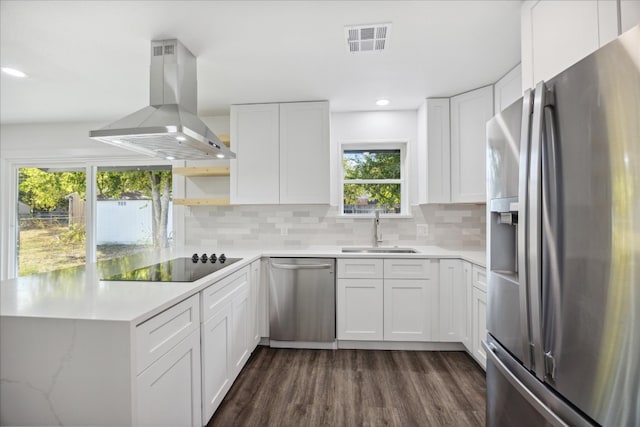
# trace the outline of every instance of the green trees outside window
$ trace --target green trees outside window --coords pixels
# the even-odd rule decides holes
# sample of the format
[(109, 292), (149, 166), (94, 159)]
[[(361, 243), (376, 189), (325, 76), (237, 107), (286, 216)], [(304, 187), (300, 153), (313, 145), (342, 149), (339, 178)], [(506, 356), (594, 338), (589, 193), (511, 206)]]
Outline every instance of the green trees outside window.
[(343, 171), (343, 214), (368, 214), (375, 210), (380, 210), (386, 213), (401, 214), (402, 198), (402, 181), (403, 183), (401, 149), (380, 149), (376, 150), (354, 149), (344, 149), (342, 161)]

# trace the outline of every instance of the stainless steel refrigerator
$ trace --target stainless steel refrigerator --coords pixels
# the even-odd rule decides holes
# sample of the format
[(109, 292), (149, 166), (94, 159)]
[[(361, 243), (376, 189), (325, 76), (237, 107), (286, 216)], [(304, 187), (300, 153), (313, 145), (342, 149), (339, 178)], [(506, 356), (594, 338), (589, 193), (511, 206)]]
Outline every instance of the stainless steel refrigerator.
[(494, 426), (592, 425), (615, 426), (640, 426), (640, 26), (635, 27), (547, 82), (542, 82), (490, 121), (487, 127), (487, 247), (488, 253), (487, 382), (487, 425)]

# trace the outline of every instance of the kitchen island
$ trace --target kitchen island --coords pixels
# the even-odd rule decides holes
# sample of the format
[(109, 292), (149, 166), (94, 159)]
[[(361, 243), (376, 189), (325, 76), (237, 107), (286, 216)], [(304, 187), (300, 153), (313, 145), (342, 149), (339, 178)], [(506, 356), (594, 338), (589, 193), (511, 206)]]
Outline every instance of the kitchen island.
[[(260, 258), (285, 256), (351, 259), (459, 259), (484, 266), (483, 251), (458, 251), (432, 247), (415, 247), (418, 253), (388, 254), (342, 253), (340, 248), (323, 247), (300, 250), (247, 251), (228, 254), (243, 260), (194, 282), (184, 283), (140, 282), (112, 282), (99, 280), (109, 275), (180, 256), (190, 255), (194, 250), (178, 251), (135, 257), (4, 281), (0, 286), (0, 424), (61, 425), (95, 424), (124, 425), (156, 424), (160, 420), (167, 425), (204, 425), (257, 344), (263, 330), (258, 324), (265, 321), (264, 305), (266, 300), (265, 283), (260, 280)], [(215, 370), (206, 361), (225, 359), (225, 369)]]

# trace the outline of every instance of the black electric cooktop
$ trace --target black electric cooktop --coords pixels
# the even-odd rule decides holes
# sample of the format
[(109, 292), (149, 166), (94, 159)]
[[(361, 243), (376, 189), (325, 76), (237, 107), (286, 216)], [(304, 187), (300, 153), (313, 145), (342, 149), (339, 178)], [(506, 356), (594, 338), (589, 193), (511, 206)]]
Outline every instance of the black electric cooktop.
[(191, 258), (178, 258), (147, 266), (119, 274), (103, 278), (102, 280), (109, 281), (139, 281), (162, 282), (193, 282), (205, 276), (220, 270), (236, 262), (241, 260), (241, 258), (225, 258), (221, 261), (224, 255), (217, 259), (213, 254), (211, 258), (200, 258), (195, 255)]

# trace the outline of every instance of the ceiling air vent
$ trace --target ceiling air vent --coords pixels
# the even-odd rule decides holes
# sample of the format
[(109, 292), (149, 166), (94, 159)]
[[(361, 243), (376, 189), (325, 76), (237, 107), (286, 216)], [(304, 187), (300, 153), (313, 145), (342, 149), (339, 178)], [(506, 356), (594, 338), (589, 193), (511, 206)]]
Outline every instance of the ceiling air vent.
[(388, 46), (388, 39), (390, 35), (391, 23), (384, 23), (380, 24), (374, 24), (351, 26), (345, 27), (345, 35), (347, 39), (347, 49), (350, 53), (373, 52), (383, 52)]

